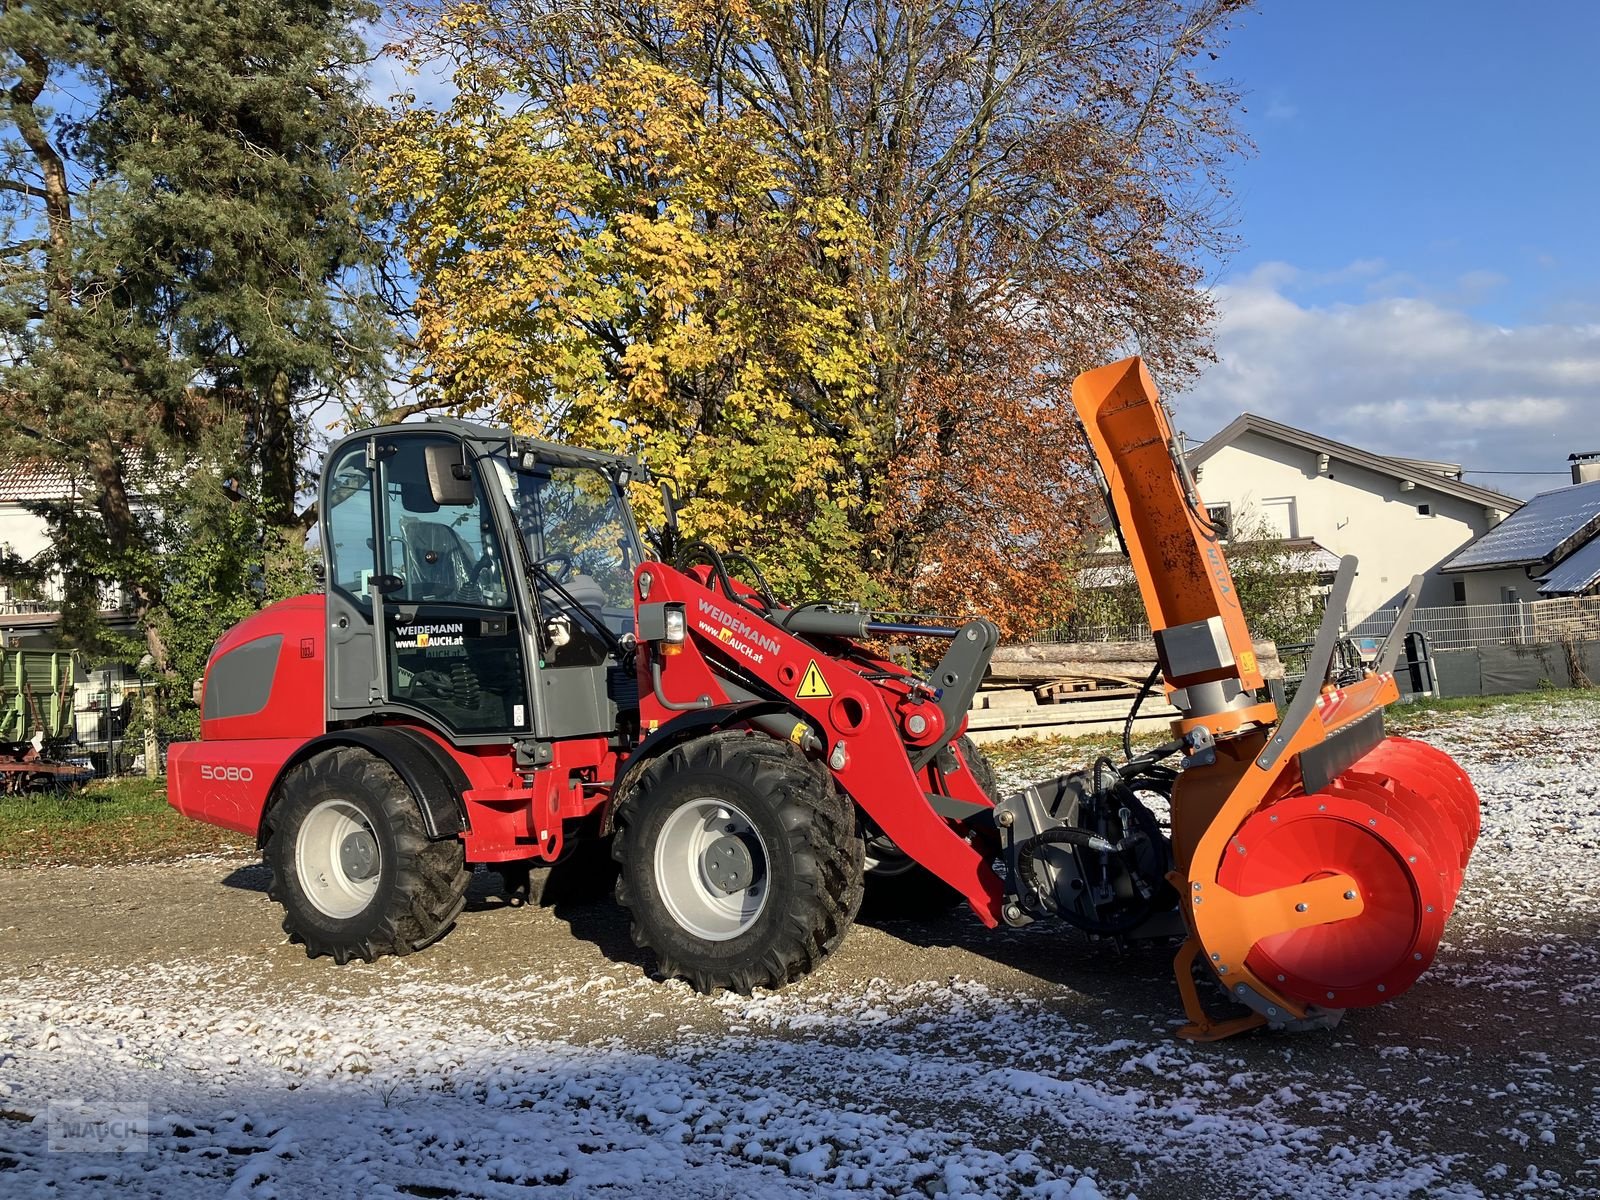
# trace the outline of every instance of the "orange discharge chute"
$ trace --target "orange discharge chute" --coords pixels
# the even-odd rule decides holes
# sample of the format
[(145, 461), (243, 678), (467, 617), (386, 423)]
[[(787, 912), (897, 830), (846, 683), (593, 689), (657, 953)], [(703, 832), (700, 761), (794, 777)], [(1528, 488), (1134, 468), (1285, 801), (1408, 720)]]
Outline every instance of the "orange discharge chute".
[[(1359, 682), (1319, 686), (1330, 664), (1355, 560), (1343, 561), (1318, 639), (1308, 659), (1308, 677), (1284, 709), (1260, 694), (1264, 683), (1224, 553), (1225, 532), (1207, 514), (1144, 364), (1137, 357), (1083, 374), (1072, 395), (1102, 469), (1107, 497), (1149, 614), (1168, 699), (1181, 714), (1172, 727), (1189, 752), (1172, 797), (1173, 873), (1189, 933), (1175, 966), (1189, 1021), (1184, 1036), (1209, 1040), (1263, 1024), (1325, 1025), (1347, 1008), (1377, 1004), (1403, 993), (1432, 962), (1479, 831), (1479, 800), (1466, 775), (1448, 755), (1423, 743), (1383, 734), (1381, 708), (1399, 697), (1387, 652)], [(1201, 961), (1249, 1015), (1217, 1020), (1203, 1006), (1192, 974), (1194, 962)]]

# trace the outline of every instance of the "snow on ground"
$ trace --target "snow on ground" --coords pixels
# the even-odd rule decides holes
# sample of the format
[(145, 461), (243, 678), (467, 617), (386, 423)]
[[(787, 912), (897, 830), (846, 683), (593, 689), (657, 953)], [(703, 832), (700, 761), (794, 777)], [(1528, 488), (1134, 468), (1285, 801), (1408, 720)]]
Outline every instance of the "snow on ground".
[[(420, 955), (340, 970), (280, 943), (271, 908), (234, 863), (99, 871), (91, 911), (116, 911), (117, 929), (74, 951), (51, 939), (49, 895), (62, 873), (0, 871), (0, 1148), (0, 1196), (252, 1197), (827, 1196), (1227, 1197), (1600, 1195), (1600, 805), (1600, 705), (1562, 706), (1436, 720), (1419, 734), (1459, 758), (1484, 797), (1484, 833), (1439, 961), (1409, 995), (1316, 1035), (1257, 1034), (1206, 1047), (1173, 1040), (1179, 1011), (1163, 948), (1117, 953), (1056, 929), (990, 934), (969, 917), (858, 928), (825, 970), (782, 993), (709, 998), (651, 981), (607, 911), (474, 908), (448, 940)], [(46, 1104), (64, 1098), (149, 1104), (148, 1153), (64, 1154), (46, 1150)], [(210, 926), (227, 931), (214, 948), (194, 947)]]

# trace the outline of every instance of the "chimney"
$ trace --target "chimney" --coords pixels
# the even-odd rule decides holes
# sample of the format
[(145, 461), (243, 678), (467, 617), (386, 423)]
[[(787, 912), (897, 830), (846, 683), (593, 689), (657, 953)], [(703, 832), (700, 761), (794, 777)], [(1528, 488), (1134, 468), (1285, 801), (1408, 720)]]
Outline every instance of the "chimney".
[(1600, 451), (1576, 453), (1570, 455), (1568, 460), (1571, 465), (1571, 476), (1573, 485), (1600, 480)]

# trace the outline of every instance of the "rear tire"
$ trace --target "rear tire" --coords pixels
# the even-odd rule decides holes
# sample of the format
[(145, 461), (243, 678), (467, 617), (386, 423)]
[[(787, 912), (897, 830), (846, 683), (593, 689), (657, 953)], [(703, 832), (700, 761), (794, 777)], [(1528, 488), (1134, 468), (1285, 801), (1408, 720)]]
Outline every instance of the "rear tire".
[[(869, 916), (893, 919), (918, 919), (945, 915), (966, 900), (961, 893), (909, 858), (890, 841), (880, 835), (868, 839), (864, 910)], [(992, 766), (970, 737), (964, 736), (954, 743), (977, 783), (991, 800), (998, 800), (998, 790)]]
[(283, 927), (292, 942), (303, 943), (308, 957), (331, 956), (342, 965), (354, 957), (370, 962), (383, 955), (405, 955), (429, 945), (447, 931), (460, 913), (471, 877), (459, 839), (428, 840), (416, 798), (390, 764), (362, 749), (342, 748), (324, 751), (294, 768), (279, 785), (279, 798), (267, 814), (266, 858), (272, 874), (269, 896), (285, 908)]
[(861, 904), (863, 851), (851, 802), (836, 791), (830, 772), (791, 745), (758, 733), (731, 730), (676, 746), (649, 765), (616, 809), (612, 854), (621, 867), (615, 897), (631, 914), (634, 943), (653, 952), (661, 975), (684, 978), (700, 993), (724, 988), (747, 994), (758, 985), (775, 989), (810, 972), (841, 942)]

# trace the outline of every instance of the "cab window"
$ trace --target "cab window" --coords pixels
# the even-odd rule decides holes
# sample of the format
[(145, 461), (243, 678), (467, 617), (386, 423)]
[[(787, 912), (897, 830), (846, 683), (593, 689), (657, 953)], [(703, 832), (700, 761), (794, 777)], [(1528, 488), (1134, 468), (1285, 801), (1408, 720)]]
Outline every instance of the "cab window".
[(530, 555), (558, 578), (593, 580), (607, 610), (630, 610), (633, 573), (639, 561), (632, 527), (625, 515), (614, 479), (600, 469), (542, 464), (534, 470), (517, 473), (514, 503), (522, 533), (528, 542)]

